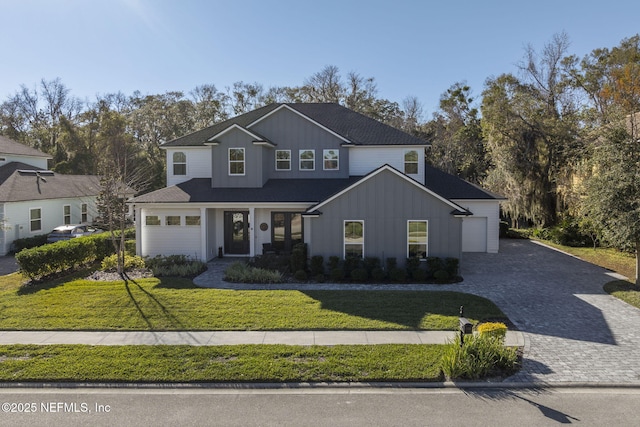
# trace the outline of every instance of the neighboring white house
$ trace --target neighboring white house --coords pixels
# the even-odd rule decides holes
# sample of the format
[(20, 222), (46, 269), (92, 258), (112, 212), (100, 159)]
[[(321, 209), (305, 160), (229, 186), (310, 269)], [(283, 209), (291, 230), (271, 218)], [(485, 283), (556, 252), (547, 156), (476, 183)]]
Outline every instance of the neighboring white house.
[(97, 215), (96, 210), (96, 198), (100, 191), (100, 185), (98, 176), (78, 175), (63, 175), (47, 170), (47, 161), (51, 158), (48, 154), (0, 136), (0, 255), (5, 255), (10, 251), (12, 242), (17, 239), (49, 233), (54, 227), (62, 224), (91, 223)]
[(309, 255), (396, 258), (400, 264), (409, 257), (461, 257), (463, 252), (498, 252), (499, 203), (503, 198), (427, 165), (424, 154), (428, 144), (420, 139), (336, 104), (272, 104), (163, 144), (167, 154), (167, 187), (132, 199), (136, 213), (137, 253), (144, 256), (183, 254), (207, 261), (218, 255), (253, 256), (272, 249), (287, 252), (298, 242), (307, 243)]

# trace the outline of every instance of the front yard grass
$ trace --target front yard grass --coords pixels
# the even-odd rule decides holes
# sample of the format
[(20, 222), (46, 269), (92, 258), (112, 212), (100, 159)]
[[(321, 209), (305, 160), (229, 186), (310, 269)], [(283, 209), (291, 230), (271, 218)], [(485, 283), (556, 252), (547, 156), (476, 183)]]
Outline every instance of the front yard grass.
[(605, 292), (609, 293), (617, 298), (622, 300), (635, 307), (640, 308), (640, 289), (633, 284), (633, 283), (621, 280), (606, 283), (604, 287)]
[(489, 300), (468, 294), (453, 292), (403, 291), (249, 291), (222, 290), (197, 288), (189, 279), (165, 278), (142, 279), (128, 282), (98, 282), (79, 279), (66, 279), (25, 288), (21, 286), (24, 278), (18, 273), (0, 277), (0, 329), (21, 330), (413, 330), (455, 330), (458, 326), (458, 310), (462, 304), (465, 308), (465, 315), (473, 322), (505, 319), (504, 314)]
[(51, 345), (46, 346), (28, 345), (0, 346), (0, 381), (20, 382), (39, 381), (74, 382), (337, 382), (360, 381), (439, 381), (443, 380), (440, 364), (445, 345), (343, 345), (331, 347), (324, 346), (246, 345), (206, 347), (184, 346), (113, 346)]

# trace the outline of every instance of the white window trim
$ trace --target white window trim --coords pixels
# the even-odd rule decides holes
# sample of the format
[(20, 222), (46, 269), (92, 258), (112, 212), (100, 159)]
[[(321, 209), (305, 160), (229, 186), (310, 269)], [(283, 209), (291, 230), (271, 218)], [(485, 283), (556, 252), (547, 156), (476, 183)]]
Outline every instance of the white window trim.
[(88, 204), (86, 203), (82, 203), (81, 206), (81, 222), (83, 223), (88, 222), (88, 217), (89, 219), (88, 212)]
[[(246, 151), (244, 147), (232, 147), (228, 148), (228, 175), (231, 176), (245, 176), (246, 174)], [(231, 160), (231, 150), (241, 150), (243, 155), (243, 160), (241, 161), (243, 165), (243, 173), (232, 173), (231, 170), (231, 166), (232, 162), (236, 163), (240, 163), (240, 161), (238, 160)]]
[[(38, 207), (34, 208), (30, 208), (29, 211), (29, 229), (31, 233), (35, 232), (42, 231), (42, 221), (43, 223), (42, 216), (42, 209), (41, 207)], [(33, 212), (35, 210), (39, 210), (40, 214), (39, 218), (40, 224), (40, 228), (38, 229), (32, 229), (31, 225), (33, 220), (31, 214), (32, 210)]]
[[(403, 153), (403, 172), (407, 175), (418, 175), (420, 171), (420, 155), (419, 150), (413, 149), (406, 149)], [(406, 159), (406, 155), (411, 152), (416, 152), (417, 156), (417, 160), (415, 162), (411, 161), (409, 163)], [(413, 174), (406, 173), (407, 164), (416, 164), (416, 172), (417, 173)]]
[[(69, 204), (65, 204), (67, 205), (63, 205), (63, 219), (62, 223), (65, 225), (72, 224), (72, 220), (71, 205)], [(65, 208), (68, 208), (69, 212), (68, 217), (68, 222), (66, 222), (66, 219), (67, 215), (65, 212)]]
[[(173, 176), (187, 176), (188, 174), (187, 157), (186, 152), (181, 151), (177, 151), (172, 153), (172, 169), (171, 171)], [(181, 165), (184, 164), (185, 168), (185, 173), (183, 174), (175, 174), (175, 165)], [(185, 158), (184, 162), (176, 162), (175, 159), (175, 155), (180, 153), (183, 154)]]
[[(311, 171), (315, 171), (315, 149), (300, 149), (299, 152), (299, 170), (305, 172)], [(312, 161), (314, 166), (310, 169), (303, 169), (301, 166), (303, 161), (307, 162)], [(313, 153), (313, 158), (311, 159), (302, 159), (302, 153), (309, 151)]]
[(364, 220), (344, 220), (343, 223), (342, 231), (343, 243), (343, 259), (346, 259), (347, 255), (346, 254), (346, 243), (347, 245), (345, 233), (346, 225), (347, 222), (357, 222), (361, 223), (362, 227), (362, 241), (363, 241), (361, 245), (362, 247), (362, 259), (364, 259), (365, 255), (365, 239)]
[[(338, 171), (340, 168), (340, 161), (339, 163), (340, 154), (339, 150), (335, 149), (324, 149), (323, 152), (323, 170), (328, 171)], [(331, 161), (335, 160), (336, 162), (336, 168), (327, 168), (325, 163), (327, 160)], [(336, 159), (326, 159), (326, 157), (325, 156), (330, 152), (335, 152), (337, 156)]]
[[(291, 150), (276, 150), (275, 153), (275, 170), (278, 171), (290, 171), (291, 169), (291, 165), (292, 161), (291, 156)], [(278, 158), (278, 153), (280, 152), (288, 152), (289, 156), (288, 163), (289, 161), (289, 168), (286, 169), (278, 167), (278, 163), (279, 159)], [(285, 160), (281, 160), (279, 161), (283, 161)]]
[[(407, 246), (406, 244), (407, 252), (407, 258), (410, 258), (410, 254), (409, 247), (411, 243), (409, 237), (409, 224), (412, 222), (422, 222), (426, 223), (426, 241), (424, 242), (425, 246), (425, 258), (418, 258), (421, 260), (425, 260), (429, 255), (429, 221), (422, 219), (411, 219), (407, 221), (407, 231), (406, 235), (407, 239)], [(422, 243), (417, 243), (420, 244)]]

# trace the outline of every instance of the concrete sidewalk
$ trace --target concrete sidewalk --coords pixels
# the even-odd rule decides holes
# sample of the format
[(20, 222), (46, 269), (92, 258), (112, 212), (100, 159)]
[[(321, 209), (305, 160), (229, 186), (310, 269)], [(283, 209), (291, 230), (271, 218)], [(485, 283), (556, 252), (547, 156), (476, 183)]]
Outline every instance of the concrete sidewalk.
[[(157, 332), (135, 331), (0, 331), (0, 345), (19, 344), (34, 344), (41, 345), (64, 344), (105, 345), (182, 345), (205, 346), (251, 344), (279, 344), (308, 346), (313, 345), (362, 345), (385, 344), (444, 344), (454, 339), (457, 332), (449, 331), (169, 331)], [(524, 335), (517, 331), (508, 331), (504, 345), (513, 346), (524, 346)]]

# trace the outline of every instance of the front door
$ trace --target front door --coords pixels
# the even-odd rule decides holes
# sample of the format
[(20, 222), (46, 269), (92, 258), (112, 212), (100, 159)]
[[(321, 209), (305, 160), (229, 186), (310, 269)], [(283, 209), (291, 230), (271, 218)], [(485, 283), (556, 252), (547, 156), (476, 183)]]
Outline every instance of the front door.
[(231, 254), (242, 255), (250, 253), (249, 234), (249, 211), (224, 211), (225, 249), (225, 254)]

